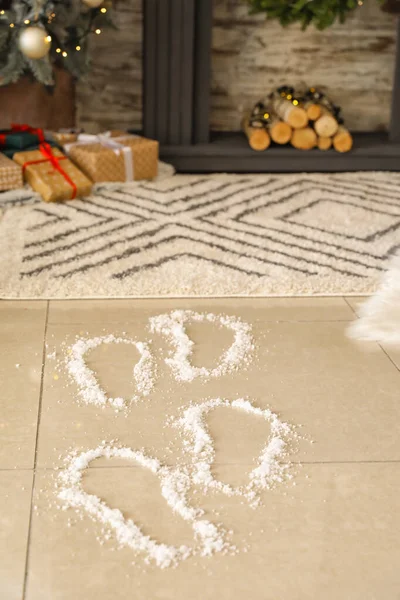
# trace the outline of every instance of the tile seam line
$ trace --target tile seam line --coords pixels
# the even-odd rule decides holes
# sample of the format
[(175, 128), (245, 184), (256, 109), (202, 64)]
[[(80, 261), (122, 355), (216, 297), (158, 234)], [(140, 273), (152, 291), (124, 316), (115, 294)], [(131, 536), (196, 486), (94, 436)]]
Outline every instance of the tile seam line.
[(36, 475), (36, 471), (38, 448), (39, 433), (42, 408), (42, 402), (44, 379), (46, 356), (46, 343), (50, 301), (47, 299), (43, 339), (41, 374), (41, 378), (39, 394), (39, 399), (35, 445), (32, 485), (29, 518), (28, 533), (26, 547), (26, 553), (23, 585), (22, 596), (22, 600), (25, 600), (26, 596), (28, 575), (31, 534), (32, 524), (33, 500), (35, 491)]
[[(400, 368), (399, 367), (396, 363), (391, 357), (390, 355), (379, 341), (374, 342), (381, 350), (398, 372), (400, 372)], [(348, 305), (355, 315), (358, 320), (360, 318), (356, 311), (351, 305), (346, 297), (343, 297), (344, 300)]]
[[(346, 464), (350, 465), (365, 464), (400, 464), (400, 457), (399, 459), (367, 460), (347, 460), (325, 461), (294, 461), (282, 462), (281, 464), (301, 466), (312, 465), (335, 465)], [(108, 465), (91, 466), (84, 470), (85, 472), (89, 470), (112, 469), (139, 469), (143, 468), (139, 465), (131, 464), (133, 465), (116, 465), (112, 466)], [(240, 466), (247, 467), (254, 466), (254, 463), (239, 463), (217, 462), (213, 466)], [(62, 467), (38, 467), (36, 472), (58, 472), (64, 468)], [(191, 465), (191, 463), (184, 463), (178, 466), (187, 467)]]
[(381, 344), (382, 343), (377, 342), (378, 345), (382, 351), (398, 372), (400, 372), (400, 369), (396, 363), (391, 357), (386, 350)]
[[(322, 319), (318, 320), (298, 319), (254, 319), (254, 323), (274, 324), (275, 323), (325, 323), (352, 323), (352, 318), (346, 319)], [(80, 326), (87, 325), (87, 321), (84, 322), (80, 321), (73, 322), (65, 321), (54, 322), (50, 321), (49, 324), (50, 327), (56, 326), (58, 327), (62, 326), (66, 327), (71, 326)], [(132, 324), (132, 321), (108, 321), (107, 324), (113, 325), (126, 326)], [(92, 325), (100, 325), (104, 323), (104, 321), (94, 321), (89, 324)], [(146, 319), (142, 321), (143, 324), (148, 323)], [(236, 314), (235, 316), (241, 317), (241, 315)], [(232, 311), (224, 311), (228, 313)], [(150, 317), (157, 315), (149, 315)], [(136, 323), (140, 323), (140, 321), (136, 321)]]
[(343, 299), (353, 313), (356, 317), (357, 319), (359, 318), (357, 313), (355, 309), (353, 307), (348, 300), (346, 296), (343, 296)]

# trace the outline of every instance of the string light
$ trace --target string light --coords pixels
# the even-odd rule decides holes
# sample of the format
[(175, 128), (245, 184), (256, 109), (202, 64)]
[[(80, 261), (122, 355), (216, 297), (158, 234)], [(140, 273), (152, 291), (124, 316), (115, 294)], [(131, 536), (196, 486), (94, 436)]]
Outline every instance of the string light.
[(265, 118), (263, 119), (267, 119), (265, 120), (269, 119), (270, 115), (269, 113), (264, 113), (263, 117)]
[(28, 25), (30, 22), (30, 20), (29, 19), (25, 19), (24, 22), (24, 24)]
[(296, 99), (294, 99), (292, 103), (293, 103), (294, 106), (297, 106), (299, 103), (300, 102)]
[(63, 50), (62, 55), (64, 58), (68, 56), (66, 55), (68, 55), (66, 51), (64, 51)]
[(81, 50), (81, 46), (77, 45), (76, 47), (76, 51), (80, 51)]
[(61, 53), (61, 49), (59, 48), (57, 48), (56, 51), (56, 53)]
[(98, 35), (102, 34), (101, 33), (101, 28), (100, 30), (99, 28), (95, 30), (95, 33)]
[(107, 12), (107, 9), (104, 7), (100, 9), (100, 12), (104, 14)]
[(10, 23), (9, 27), (12, 28), (16, 27), (15, 26), (14, 23)]
[(49, 35), (45, 38), (46, 40), (46, 41), (50, 43), (52, 41), (52, 37)]
[(4, 15), (5, 13), (4, 9), (3, 11), (2, 9), (0, 12), (0, 15)]

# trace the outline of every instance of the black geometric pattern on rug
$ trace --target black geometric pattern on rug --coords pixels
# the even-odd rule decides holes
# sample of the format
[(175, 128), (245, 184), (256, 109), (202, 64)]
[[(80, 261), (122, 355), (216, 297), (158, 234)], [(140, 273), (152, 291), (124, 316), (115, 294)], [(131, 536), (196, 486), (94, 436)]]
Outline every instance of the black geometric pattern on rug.
[[(265, 277), (271, 265), (307, 275), (318, 275), (322, 270), (353, 277), (369, 277), (382, 271), (384, 262), (400, 247), (400, 243), (393, 243), (393, 232), (400, 231), (400, 180), (380, 185), (366, 175), (357, 180), (339, 175), (327, 176), (323, 183), (311, 175), (285, 177), (275, 176), (193, 176), (176, 177), (157, 183), (143, 183), (130, 190), (124, 185), (115, 188), (101, 187), (88, 199), (62, 203), (37, 204), (33, 209), (39, 221), (27, 228), (27, 236), (23, 251), (21, 277), (33, 277), (44, 272), (55, 278), (65, 278), (109, 265), (111, 278), (122, 280), (144, 270), (150, 270), (183, 257), (188, 257), (259, 277)], [(346, 209), (353, 218), (351, 223), (335, 223), (331, 228), (322, 223), (330, 210), (334, 216), (338, 210)], [(149, 251), (158, 251), (158, 257), (149, 258)], [(381, 245), (378, 253), (374, 244), (378, 239)], [(248, 265), (243, 264), (243, 258), (248, 258)], [(25, 201), (37, 201), (27, 197)]]

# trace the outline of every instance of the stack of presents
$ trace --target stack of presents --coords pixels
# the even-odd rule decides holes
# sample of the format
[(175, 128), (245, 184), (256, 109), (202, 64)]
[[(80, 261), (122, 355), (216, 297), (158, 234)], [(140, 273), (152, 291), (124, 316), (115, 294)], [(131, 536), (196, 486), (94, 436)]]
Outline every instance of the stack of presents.
[(122, 131), (111, 131), (98, 135), (85, 134), (70, 130), (62, 130), (58, 132), (48, 132), (40, 129), (18, 124), (5, 131), (0, 131), (0, 191), (20, 188), (27, 182), (46, 202), (68, 200), (89, 195), (94, 182), (113, 182), (134, 181), (153, 178), (157, 175), (158, 163), (158, 142), (134, 135), (130, 135)]

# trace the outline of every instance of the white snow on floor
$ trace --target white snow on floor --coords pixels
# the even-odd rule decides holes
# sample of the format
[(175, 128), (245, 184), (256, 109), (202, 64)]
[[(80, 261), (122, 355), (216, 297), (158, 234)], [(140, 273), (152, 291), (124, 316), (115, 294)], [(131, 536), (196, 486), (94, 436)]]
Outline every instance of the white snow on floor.
[[(281, 462), (287, 454), (288, 443), (296, 436), (292, 427), (278, 418), (276, 414), (272, 413), (269, 409), (263, 410), (254, 406), (249, 400), (239, 399), (231, 401), (218, 398), (209, 400), (201, 404), (192, 405), (184, 411), (183, 416), (174, 422), (175, 426), (182, 430), (187, 437), (185, 447), (190, 452), (193, 462), (193, 482), (202, 485), (205, 491), (209, 489), (217, 490), (229, 496), (237, 495), (245, 497), (253, 508), (259, 504), (261, 491), (269, 489), (277, 483), (281, 483), (292, 476), (288, 473), (289, 464)], [(212, 471), (212, 465), (215, 455), (213, 440), (208, 430), (205, 419), (208, 413), (218, 407), (223, 407), (242, 411), (264, 419), (270, 428), (270, 433), (260, 455), (257, 459), (257, 466), (249, 472), (249, 483), (245, 486), (233, 487), (214, 478)]]
[[(65, 458), (65, 467), (58, 476), (57, 496), (63, 503), (63, 509), (74, 508), (80, 516), (86, 515), (105, 526), (105, 540), (113, 536), (119, 546), (126, 546), (143, 555), (146, 562), (152, 562), (160, 568), (174, 566), (193, 555), (210, 556), (218, 552), (237, 552), (236, 548), (228, 543), (226, 529), (205, 519), (203, 510), (190, 505), (186, 497), (193, 486), (200, 485), (203, 493), (219, 491), (230, 496), (242, 496), (253, 509), (259, 506), (261, 493), (291, 478), (287, 456), (297, 435), (293, 427), (282, 421), (271, 410), (258, 408), (247, 399), (229, 400), (218, 398), (199, 402), (182, 409), (182, 416), (176, 419), (166, 414), (166, 426), (177, 427), (184, 437), (183, 452), (191, 456), (191, 463), (184, 467), (168, 467), (139, 450), (119, 446), (112, 442), (103, 441), (97, 448), (83, 451), (74, 450)], [(149, 332), (164, 335), (171, 345), (170, 355), (165, 360), (177, 382), (190, 382), (197, 378), (223, 377), (250, 364), (255, 350), (251, 325), (234, 316), (199, 313), (188, 310), (177, 310), (149, 318)], [(101, 457), (127, 459), (154, 473), (160, 479), (160, 492), (172, 510), (192, 525), (194, 543), (190, 546), (174, 546), (161, 543), (145, 535), (139, 525), (130, 519), (126, 519), (119, 509), (112, 509), (99, 497), (85, 492), (82, 482), (83, 474), (93, 461)], [(249, 475), (249, 484), (235, 488), (218, 480), (213, 476), (212, 467), (215, 456), (214, 442), (206, 424), (207, 413), (218, 407), (246, 412), (264, 420), (266, 425), (266, 442)], [(129, 402), (134, 404), (141, 398), (150, 396), (155, 386), (156, 361), (160, 353), (147, 341), (139, 342), (129, 338), (105, 335), (94, 338), (78, 338), (69, 349), (62, 364), (78, 388), (79, 400), (95, 407), (110, 405), (117, 410), (128, 406), (124, 398), (110, 398), (100, 385), (95, 374), (85, 362), (87, 352), (103, 344), (133, 344), (140, 353), (140, 359), (132, 371), (137, 393)], [(230, 329), (234, 335), (233, 343), (221, 357), (218, 365), (211, 369), (193, 366), (190, 361), (195, 343), (187, 336), (186, 325), (191, 322), (206, 322)], [(56, 358), (54, 351), (48, 358)]]
[(140, 353), (140, 357), (139, 362), (133, 367), (133, 378), (138, 393), (129, 400), (134, 403), (139, 401), (143, 397), (148, 396), (154, 387), (155, 369), (154, 359), (147, 342), (138, 342), (128, 338), (115, 337), (114, 335), (109, 335), (87, 339), (79, 339), (72, 345), (71, 352), (66, 359), (66, 367), (69, 374), (78, 386), (80, 398), (85, 404), (92, 404), (99, 407), (109, 404), (118, 410), (122, 409), (126, 404), (126, 400), (122, 398), (110, 398), (101, 387), (94, 373), (87, 365), (85, 361), (85, 357), (87, 353), (102, 344), (123, 344), (134, 345)]
[[(198, 377), (206, 378), (223, 376), (237, 369), (240, 365), (245, 366), (249, 361), (254, 350), (254, 346), (250, 325), (235, 317), (210, 313), (199, 313), (189, 310), (177, 310), (150, 318), (150, 332), (163, 334), (171, 343), (176, 351), (171, 356), (165, 359), (166, 364), (170, 366), (177, 381), (191, 382)], [(222, 356), (219, 365), (212, 369), (208, 369), (204, 367), (195, 367), (190, 362), (190, 358), (193, 352), (194, 343), (186, 333), (185, 324), (190, 322), (208, 322), (231, 329), (234, 334), (234, 340), (232, 345)]]
[[(131, 448), (102, 443), (96, 448), (85, 452), (73, 453), (67, 457), (65, 469), (61, 471), (58, 478), (59, 482), (58, 498), (63, 501), (65, 507), (75, 508), (80, 513), (84, 513), (113, 531), (119, 546), (126, 546), (144, 555), (147, 561), (154, 561), (157, 566), (161, 568), (172, 566), (194, 554), (209, 556), (217, 552), (227, 551), (229, 547), (225, 539), (225, 531), (202, 517), (203, 511), (190, 506), (187, 500), (187, 494), (191, 485), (190, 478), (184, 470), (178, 468), (172, 469), (162, 465), (159, 461)], [(182, 546), (177, 547), (157, 542), (143, 533), (139, 525), (130, 519), (126, 519), (120, 510), (111, 508), (97, 496), (84, 491), (82, 484), (83, 471), (89, 467), (91, 462), (100, 457), (128, 459), (157, 475), (160, 479), (161, 493), (172, 510), (192, 525), (194, 536), (194, 547)]]

